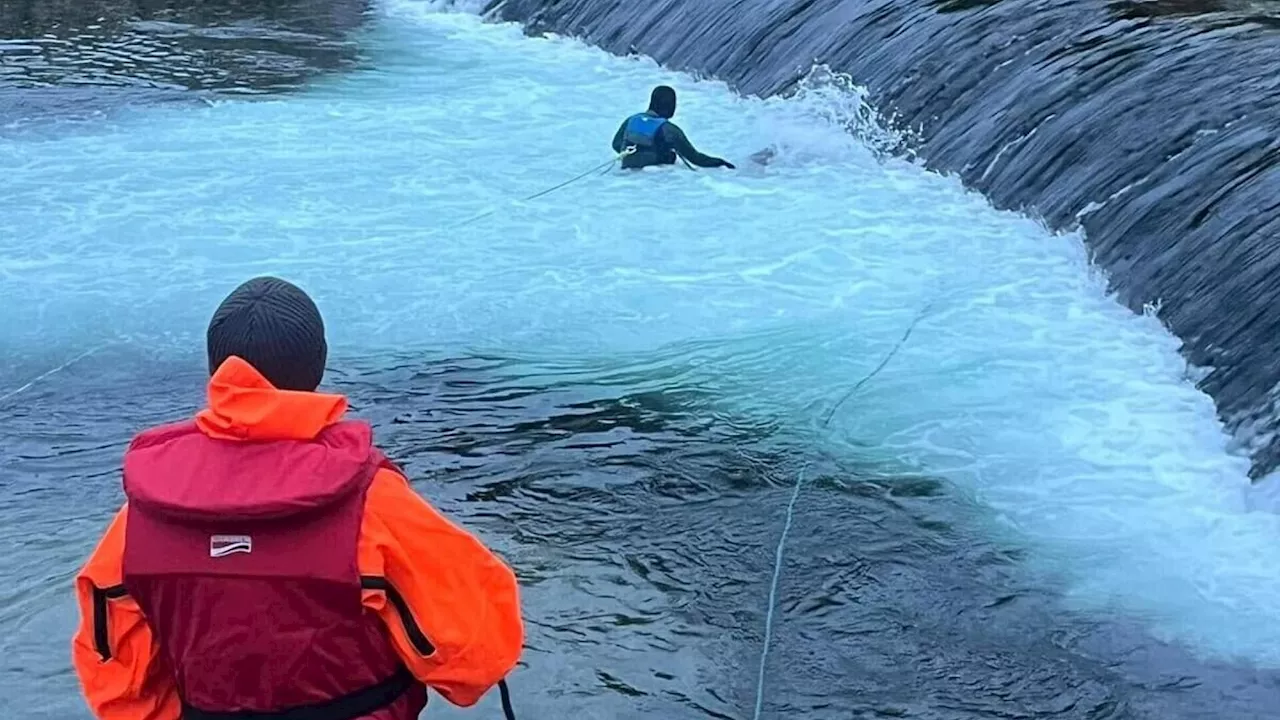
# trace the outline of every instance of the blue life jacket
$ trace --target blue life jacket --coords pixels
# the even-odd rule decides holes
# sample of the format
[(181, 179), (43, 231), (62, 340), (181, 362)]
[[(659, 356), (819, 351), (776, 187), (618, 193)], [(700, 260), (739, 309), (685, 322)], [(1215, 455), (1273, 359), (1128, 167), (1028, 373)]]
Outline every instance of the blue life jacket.
[(646, 112), (633, 115), (627, 119), (624, 131), (623, 140), (624, 147), (633, 145), (639, 150), (655, 150), (657, 143), (657, 134), (662, 126), (666, 123), (666, 119)]

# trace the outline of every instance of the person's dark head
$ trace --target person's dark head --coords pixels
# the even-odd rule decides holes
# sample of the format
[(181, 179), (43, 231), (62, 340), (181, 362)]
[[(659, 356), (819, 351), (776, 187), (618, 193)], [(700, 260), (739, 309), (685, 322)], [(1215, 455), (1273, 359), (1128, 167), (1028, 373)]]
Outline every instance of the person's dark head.
[(327, 358), (327, 346), (323, 321), (316, 305), (306, 293), (291, 283), (272, 277), (258, 277), (245, 282), (224, 299), (213, 315), (207, 330), (207, 350), (210, 374), (214, 373), (232, 355), (246, 361), (278, 389), (310, 392), (316, 390), (322, 379)]
[(651, 94), (649, 107), (649, 111), (657, 116), (669, 119), (673, 117), (675, 113), (677, 104), (677, 99), (675, 90), (668, 86), (662, 85), (654, 88)]

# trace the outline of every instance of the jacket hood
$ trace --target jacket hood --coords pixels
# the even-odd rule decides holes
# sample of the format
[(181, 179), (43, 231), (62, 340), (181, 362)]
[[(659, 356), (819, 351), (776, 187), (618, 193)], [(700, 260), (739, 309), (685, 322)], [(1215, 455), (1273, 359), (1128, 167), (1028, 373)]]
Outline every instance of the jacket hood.
[(207, 407), (197, 415), (196, 422), (201, 431), (210, 437), (228, 440), (307, 440), (315, 438), (321, 431), (339, 421), (348, 408), (346, 399), (339, 395), (277, 389), (248, 362), (236, 356), (230, 356), (213, 374), (207, 386)]

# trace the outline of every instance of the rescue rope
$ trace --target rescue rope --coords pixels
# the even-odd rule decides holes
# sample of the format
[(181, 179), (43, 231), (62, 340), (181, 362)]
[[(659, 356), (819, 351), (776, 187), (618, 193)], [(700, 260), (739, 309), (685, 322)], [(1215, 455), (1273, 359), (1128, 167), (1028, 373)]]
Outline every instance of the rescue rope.
[[(531, 201), (537, 199), (582, 180), (593, 174), (598, 172), (602, 174), (612, 168), (612, 166), (637, 150), (634, 146), (629, 146), (609, 160), (556, 185), (533, 194), (509, 201), (508, 204)], [(467, 225), (490, 216), (498, 212), (502, 207), (495, 207), (448, 226), (436, 230), (433, 232), (447, 232)]]
[(784, 526), (775, 550), (775, 561), (768, 599), (763, 647), (758, 672), (755, 705), (753, 719), (760, 720), (763, 706), (763, 692), (767, 657), (771, 640), (777, 589), (783, 562), (785, 542), (793, 523), (795, 508), (809, 463), (806, 463), (799, 473), (786, 509)]
[[(753, 720), (760, 720), (763, 708), (764, 685), (767, 657), (770, 649), (778, 585), (783, 565), (785, 544), (794, 520), (796, 504), (811, 462), (806, 462), (799, 472), (786, 508), (784, 525), (775, 550), (775, 560), (769, 592), (762, 651), (759, 664)], [(917, 314), (895, 345), (872, 371), (856, 383), (829, 411), (819, 428), (826, 428), (838, 408), (868, 382), (881, 372), (905, 344), (916, 327), (925, 317), (932, 305), (931, 300)]]
[[(609, 160), (559, 184), (530, 195), (509, 202), (524, 202), (537, 199), (582, 180), (597, 172), (605, 172), (628, 155), (633, 154), (637, 149), (633, 146), (629, 146)], [(112, 343), (105, 343), (92, 348), (37, 376), (21, 386), (0, 396), (0, 404), (26, 391), (39, 382), (63, 370), (81, 360), (101, 350)], [(493, 208), (482, 213), (472, 216), (452, 225), (437, 229), (436, 232), (444, 232), (464, 226), (495, 214), (500, 208)]]
[(105, 343), (89, 349), (59, 365), (33, 378), (23, 385), (11, 391), (0, 396), (0, 403), (1, 403), (24, 392), (32, 387), (39, 382), (65, 369), (79, 361), (107, 347), (110, 343)]

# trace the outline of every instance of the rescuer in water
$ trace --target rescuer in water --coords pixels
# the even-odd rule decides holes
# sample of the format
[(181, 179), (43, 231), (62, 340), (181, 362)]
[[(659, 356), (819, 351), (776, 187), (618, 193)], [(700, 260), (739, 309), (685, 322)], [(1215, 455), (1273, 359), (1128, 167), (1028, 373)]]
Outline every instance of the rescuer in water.
[(286, 281), (264, 277), (247, 281), (222, 302), (207, 329), (208, 405), (191, 420), (141, 432), (129, 446), (122, 463), (125, 501), (75, 582), (81, 623), (72, 643), (73, 663), (90, 709), (101, 720), (268, 720), (414, 720), (426, 705), (429, 687), (457, 706), (472, 706), (496, 683), (511, 714), (504, 679), (522, 654), (523, 632), (517, 582), (512, 570), (470, 533), (451, 523), (412, 489), (402, 472), (375, 448), (368, 423), (342, 419), (348, 404), (342, 395), (317, 393), (328, 356), (323, 321), (311, 297)]
[(622, 123), (612, 141), (613, 150), (619, 154), (634, 146), (634, 151), (622, 158), (622, 168), (636, 169), (654, 165), (670, 165), (675, 163), (678, 157), (695, 166), (706, 168), (736, 168), (733, 164), (723, 159), (703, 154), (694, 148), (680, 127), (670, 120), (676, 112), (677, 99), (675, 90), (665, 85), (656, 87), (652, 90), (648, 111), (630, 116)]

